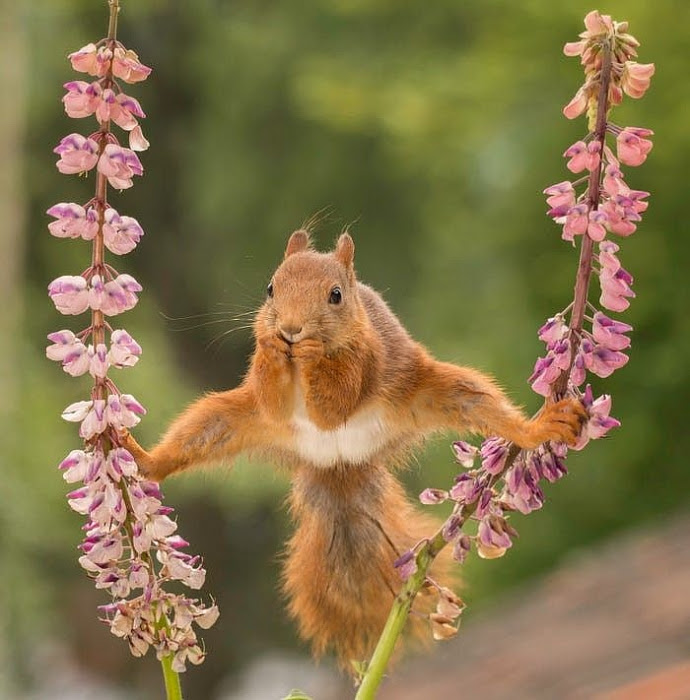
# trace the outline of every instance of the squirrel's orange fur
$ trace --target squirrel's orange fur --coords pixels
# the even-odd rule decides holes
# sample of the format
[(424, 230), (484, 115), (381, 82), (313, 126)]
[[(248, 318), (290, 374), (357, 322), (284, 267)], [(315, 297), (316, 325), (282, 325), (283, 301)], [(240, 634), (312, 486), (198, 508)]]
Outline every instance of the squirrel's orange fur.
[(389, 468), (427, 435), (440, 431), (501, 436), (527, 449), (549, 440), (574, 442), (583, 410), (577, 402), (567, 400), (548, 405), (534, 420), (527, 419), (489, 378), (476, 370), (434, 360), (423, 347), (413, 340), (376, 291), (356, 280), (353, 264), (354, 244), (349, 234), (342, 234), (333, 253), (312, 251), (306, 231), (293, 233), (255, 322), (256, 347), (247, 376), (238, 388), (205, 396), (191, 405), (175, 420), (158, 445), (146, 453), (128, 433), (121, 441), (133, 454), (142, 472), (157, 480), (200, 463), (232, 458), (241, 452), (261, 455), (287, 466), (292, 472), (291, 510), (297, 528), (288, 545), (283, 585), (302, 636), (311, 641), (317, 655), (332, 647), (342, 664), (369, 656), (400, 583), (392, 562), (403, 552), (436, 529), (431, 518), (415, 510)]

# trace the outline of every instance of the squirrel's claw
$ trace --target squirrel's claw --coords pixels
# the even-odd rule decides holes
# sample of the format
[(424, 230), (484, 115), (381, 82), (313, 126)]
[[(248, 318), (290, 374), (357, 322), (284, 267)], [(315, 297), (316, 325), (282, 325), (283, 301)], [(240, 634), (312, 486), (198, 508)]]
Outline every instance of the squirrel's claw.
[(576, 443), (583, 425), (587, 419), (587, 413), (581, 402), (575, 399), (567, 398), (554, 403), (547, 404), (539, 415), (530, 422), (530, 434), (526, 444), (520, 446), (531, 448), (548, 441), (563, 442), (570, 446)]
[(295, 359), (302, 360), (317, 360), (323, 357), (325, 353), (325, 347), (323, 341), (313, 338), (308, 338), (295, 343), (292, 347), (292, 355)]

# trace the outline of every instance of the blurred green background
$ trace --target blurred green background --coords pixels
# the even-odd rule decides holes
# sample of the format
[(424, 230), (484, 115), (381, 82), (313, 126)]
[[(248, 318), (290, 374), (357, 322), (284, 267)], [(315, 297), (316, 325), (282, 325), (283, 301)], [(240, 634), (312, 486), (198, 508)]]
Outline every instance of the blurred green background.
[[(577, 1), (395, 2), (391, 0), (307, 0), (303, 2), (123, 0), (119, 38), (155, 70), (150, 80), (131, 89), (148, 115), (143, 125), (152, 147), (142, 157), (147, 174), (129, 191), (111, 196), (116, 209), (139, 219), (147, 234), (133, 254), (110, 262), (143, 282), (142, 302), (121, 321), (145, 348), (140, 365), (115, 379), (150, 409), (136, 433), (145, 445), (154, 441), (171, 418), (199, 392), (237, 385), (253, 347), (247, 326), (290, 232), (318, 211), (317, 244), (327, 248), (346, 224), (356, 238), (358, 275), (382, 292), (414, 336), (440, 357), (490, 371), (530, 412), (540, 404), (525, 382), (542, 347), (534, 331), (570, 299), (577, 257), (544, 214), (543, 188), (568, 177), (560, 153), (584, 134), (584, 120), (569, 123), (559, 112), (582, 81), (578, 60), (562, 57), (562, 43), (575, 39), (590, 4)], [(88, 379), (73, 380), (44, 358), (45, 334), (62, 327), (81, 328), (79, 319), (59, 317), (44, 292), (49, 281), (87, 266), (88, 245), (49, 236), (45, 209), (59, 201), (87, 201), (93, 182), (58, 175), (51, 150), (65, 133), (92, 128), (63, 115), (61, 84), (75, 78), (65, 54), (104, 35), (107, 23), (106, 0), (4, 1), (1, 15), (3, 169), (0, 196), (0, 293), (3, 299), (0, 376), (2, 434), (0, 696), (10, 697), (44, 687), (46, 668), (68, 668), (128, 689), (132, 697), (159, 697), (158, 667), (152, 658), (139, 662), (96, 621), (96, 605), (105, 602), (76, 564), (82, 521), (65, 504), (66, 486), (54, 466), (79, 443), (73, 426), (60, 420), (60, 410), (88, 392)], [(502, 591), (552, 567), (567, 555), (617, 531), (689, 507), (690, 474), (685, 420), (690, 383), (686, 221), (689, 93), (687, 89), (690, 4), (681, 0), (620, 0), (598, 7), (629, 24), (642, 45), (640, 61), (658, 64), (652, 87), (643, 101), (627, 100), (613, 120), (655, 129), (654, 148), (645, 166), (627, 171), (629, 185), (654, 193), (639, 232), (622, 243), (621, 260), (634, 275), (637, 297), (624, 319), (635, 326), (630, 363), (595, 389), (612, 394), (622, 429), (569, 459), (570, 477), (548, 489), (545, 509), (515, 523), (522, 536), (508, 557), (496, 562), (472, 562), (466, 567), (468, 614), (489, 605)], [(279, 554), (290, 527), (282, 503), (288, 484), (269, 468), (239, 463), (235, 468), (191, 473), (165, 485), (168, 502), (177, 509), (181, 532), (206, 559), (208, 592), (218, 599), (223, 616), (204, 637), (210, 652), (206, 664), (184, 678), (190, 698), (215, 698), (252, 659), (277, 648), (306, 655), (285, 615), (278, 589)], [(448, 483), (455, 471), (446, 439), (432, 443), (404, 475), (411, 494)]]

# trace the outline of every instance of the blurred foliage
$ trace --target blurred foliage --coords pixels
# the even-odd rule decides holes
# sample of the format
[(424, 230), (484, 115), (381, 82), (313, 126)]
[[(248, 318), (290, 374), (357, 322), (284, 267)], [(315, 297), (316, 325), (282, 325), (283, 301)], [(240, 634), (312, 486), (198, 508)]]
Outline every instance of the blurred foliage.
[[(236, 385), (252, 348), (248, 325), (289, 232), (316, 213), (318, 243), (325, 248), (345, 225), (354, 232), (359, 276), (381, 290), (409, 329), (441, 358), (474, 365), (495, 374), (531, 412), (539, 405), (525, 381), (541, 348), (534, 330), (570, 299), (577, 258), (544, 214), (543, 188), (567, 177), (560, 153), (583, 133), (583, 122), (567, 122), (559, 112), (582, 80), (577, 61), (561, 57), (561, 45), (579, 32), (587, 6), (574, 1), (396, 3), (391, 0), (313, 0), (290, 2), (124, 0), (119, 37), (156, 70), (149, 82), (131, 89), (149, 115), (143, 126), (153, 146), (143, 157), (147, 176), (130, 191), (112, 196), (115, 208), (138, 218), (147, 233), (137, 251), (115, 265), (135, 275), (146, 286), (142, 303), (122, 321), (144, 347), (143, 360), (119, 382), (147, 405), (150, 414), (136, 434), (151, 443), (180, 408), (203, 390)], [(639, 233), (622, 243), (622, 262), (635, 276), (637, 297), (625, 319), (636, 327), (630, 365), (596, 388), (614, 395), (614, 412), (624, 428), (569, 460), (571, 477), (548, 490), (546, 508), (516, 523), (522, 537), (508, 558), (467, 566), (469, 608), (606, 534), (688, 505), (687, 432), (683, 423), (690, 386), (687, 274), (682, 263), (690, 249), (682, 231), (690, 95), (686, 90), (690, 4), (676, 0), (612, 0), (598, 9), (627, 20), (642, 45), (641, 62), (656, 61), (658, 72), (644, 101), (626, 103), (614, 116), (619, 123), (649, 126), (658, 133), (650, 160), (627, 176), (632, 187), (653, 191), (652, 204)], [(92, 671), (120, 679), (133, 668), (123, 645), (94, 623), (101, 600), (75, 563), (80, 520), (67, 510), (64, 485), (53, 467), (76, 443), (75, 430), (58, 419), (62, 407), (85, 396), (88, 381), (68, 378), (43, 358), (45, 334), (72, 321), (58, 318), (43, 293), (50, 279), (82, 270), (88, 255), (85, 245), (48, 236), (44, 211), (56, 201), (86, 201), (90, 182), (57, 176), (51, 149), (65, 133), (83, 128), (61, 113), (61, 83), (74, 78), (64, 55), (105, 33), (106, 3), (87, 0), (25, 1), (21, 6), (29, 53), (24, 185), (26, 215), (24, 320), (19, 337), (21, 386), (4, 505), (5, 544), (12, 667), (28, 678), (35, 641), (43, 634), (60, 635)], [(211, 697), (219, 679), (268, 647), (295, 645), (278, 593), (278, 556), (289, 526), (280, 504), (287, 480), (264, 467), (241, 463), (233, 471), (186, 475), (165, 488), (180, 514), (181, 531), (207, 559), (209, 590), (221, 600), (222, 621), (205, 636), (210, 652), (205, 668), (189, 673), (190, 697)], [(421, 454), (405, 476), (413, 494), (425, 486), (444, 486), (455, 472), (446, 439)], [(141, 689), (156, 682), (136, 677), (131, 682)]]

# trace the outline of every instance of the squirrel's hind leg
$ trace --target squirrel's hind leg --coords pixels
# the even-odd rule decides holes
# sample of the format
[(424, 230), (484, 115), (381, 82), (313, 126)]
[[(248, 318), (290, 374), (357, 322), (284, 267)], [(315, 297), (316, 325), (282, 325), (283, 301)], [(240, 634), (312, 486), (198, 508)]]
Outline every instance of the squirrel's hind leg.
[[(433, 534), (440, 525), (432, 516), (419, 512), (409, 500), (395, 477), (384, 466), (367, 464), (326, 469), (301, 468), (296, 475), (290, 497), (291, 512), (296, 521), (296, 531), (288, 544), (284, 575), (284, 589), (289, 598), (289, 612), (297, 621), (301, 637), (311, 642), (316, 657), (333, 649), (343, 670), (352, 671), (351, 661), (365, 661), (372, 653), (402, 582), (394, 564), (396, 559), (420, 540)], [(432, 567), (431, 575), (448, 585), (447, 562), (441, 557)], [(430, 596), (420, 595), (415, 604), (416, 612), (429, 612)]]

